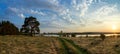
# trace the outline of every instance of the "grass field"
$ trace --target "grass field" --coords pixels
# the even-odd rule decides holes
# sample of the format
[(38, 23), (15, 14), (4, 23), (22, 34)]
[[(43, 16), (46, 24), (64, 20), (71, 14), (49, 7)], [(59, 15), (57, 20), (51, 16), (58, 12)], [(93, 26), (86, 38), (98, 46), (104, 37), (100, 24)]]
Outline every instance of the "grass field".
[(80, 37), (68, 38), (70, 37), (58, 37), (60, 38), (56, 37), (36, 37), (20, 36), (0, 36), (0, 54), (119, 54), (120, 52), (120, 38), (107, 37), (103, 42), (100, 38), (88, 37), (89, 38), (82, 37), (78, 38)]

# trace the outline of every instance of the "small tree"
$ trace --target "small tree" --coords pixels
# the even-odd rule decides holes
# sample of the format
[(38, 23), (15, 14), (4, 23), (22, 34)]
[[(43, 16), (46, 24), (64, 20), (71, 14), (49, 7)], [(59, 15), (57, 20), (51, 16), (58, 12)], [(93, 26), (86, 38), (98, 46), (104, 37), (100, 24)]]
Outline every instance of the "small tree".
[(25, 18), (24, 24), (22, 25), (21, 32), (25, 34), (30, 34), (32, 36), (36, 34), (34, 33), (38, 33), (39, 34), (40, 33), (39, 26), (40, 25), (39, 20), (38, 22), (36, 18), (31, 16), (32, 17)]
[(105, 39), (105, 35), (104, 34), (100, 34), (100, 37), (103, 41)]

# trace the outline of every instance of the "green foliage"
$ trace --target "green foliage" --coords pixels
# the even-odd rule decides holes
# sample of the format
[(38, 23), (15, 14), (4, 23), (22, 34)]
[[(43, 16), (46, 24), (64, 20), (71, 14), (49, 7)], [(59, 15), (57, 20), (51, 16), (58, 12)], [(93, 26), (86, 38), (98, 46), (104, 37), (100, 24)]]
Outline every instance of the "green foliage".
[(39, 34), (40, 31), (39, 28), (40, 23), (38, 22), (36, 18), (31, 16), (32, 17), (25, 18), (24, 24), (22, 26), (21, 31), (20, 29), (21, 33), (28, 34), (26, 35), (30, 34), (31, 36), (36, 34), (37, 32)]
[(0, 23), (0, 34), (3, 35), (15, 35), (19, 34), (19, 29), (12, 23), (8, 21), (3, 21), (1, 22)]

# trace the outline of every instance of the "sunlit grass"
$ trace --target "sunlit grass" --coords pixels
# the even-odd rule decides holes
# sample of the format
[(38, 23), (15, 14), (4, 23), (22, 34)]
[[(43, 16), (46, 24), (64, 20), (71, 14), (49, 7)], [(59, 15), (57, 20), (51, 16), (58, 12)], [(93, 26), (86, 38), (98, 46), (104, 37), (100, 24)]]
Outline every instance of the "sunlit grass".
[(52, 53), (51, 48), (51, 44), (50, 40), (51, 42), (50, 38), (46, 37), (33, 37), (19, 36), (0, 36), (0, 54), (34, 54), (32, 53), (37, 54), (37, 53), (40, 54), (48, 54)]
[[(58, 39), (60, 38), (52, 37), (37, 37), (21, 36), (0, 36), (0, 54), (64, 54), (65, 50), (64, 45), (66, 44), (62, 44), (60, 40)], [(107, 54), (111, 53), (112, 54), (116, 54), (120, 53), (120, 38), (106, 37), (104, 41), (100, 40), (102, 39), (98, 37), (87, 37), (89, 38), (83, 37), (73, 37), (75, 38), (71, 37), (73, 38), (66, 37), (67, 39), (72, 40), (75, 45), (79, 45), (78, 46), (88, 50), (90, 53), (95, 54)], [(67, 47), (69, 47), (73, 45), (67, 44)]]
[[(93, 54), (119, 54), (120, 52), (120, 38), (118, 37), (119, 38), (108, 37), (103, 41), (99, 38), (95, 38), (91, 37), (93, 38), (69, 38), (71, 39), (77, 44), (80, 46), (82, 46), (82, 47), (87, 49)], [(116, 46), (117, 44), (117, 48)]]

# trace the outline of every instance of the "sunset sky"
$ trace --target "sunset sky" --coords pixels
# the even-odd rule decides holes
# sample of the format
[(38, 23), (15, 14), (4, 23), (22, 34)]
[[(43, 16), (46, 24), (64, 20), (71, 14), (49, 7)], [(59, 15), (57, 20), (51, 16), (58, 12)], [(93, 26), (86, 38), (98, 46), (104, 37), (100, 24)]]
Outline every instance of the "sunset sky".
[(41, 25), (40, 26), (41, 32), (57, 32), (62, 30), (66, 32), (107, 32), (116, 31), (120, 31), (120, 0), (0, 0), (0, 21), (3, 20), (8, 20), (15, 24), (17, 27), (21, 28), (22, 23), (23, 24), (25, 16), (26, 17), (33, 16), (37, 18)]

